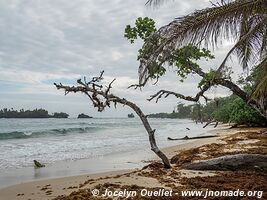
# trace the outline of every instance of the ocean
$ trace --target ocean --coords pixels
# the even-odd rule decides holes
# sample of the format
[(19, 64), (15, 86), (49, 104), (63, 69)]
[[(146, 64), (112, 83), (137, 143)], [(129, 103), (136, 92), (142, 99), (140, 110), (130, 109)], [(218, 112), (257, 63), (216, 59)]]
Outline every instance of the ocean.
[[(71, 175), (80, 174), (83, 169), (83, 173), (94, 172), (99, 169), (106, 170), (112, 170), (116, 163), (118, 169), (137, 167), (141, 160), (138, 159), (146, 159), (147, 157), (138, 157), (137, 162), (130, 164), (137, 152), (143, 152), (138, 155), (145, 155), (147, 151), (150, 155), (154, 155), (150, 148), (148, 136), (139, 118), (102, 118), (80, 119), (68, 118), (70, 119), (0, 119), (0, 177), (9, 181), (15, 169), (27, 168), (29, 173), (28, 179), (32, 176), (36, 177), (36, 171), (32, 172), (34, 159), (49, 167), (66, 161), (70, 163), (74, 161), (94, 160), (94, 164), (88, 161), (85, 168), (70, 172), (64, 172)], [(203, 135), (207, 132), (207, 128), (203, 129), (201, 124), (196, 124), (192, 121), (188, 119), (149, 119), (152, 128), (156, 130), (155, 136), (159, 147), (162, 148), (177, 145), (186, 141), (168, 141), (166, 137), (178, 138), (186, 136), (184, 135), (193, 136)], [(39, 177), (44, 178), (51, 176), (46, 174)], [(76, 169), (84, 164), (77, 164)], [(25, 172), (21, 171), (21, 175), (25, 176)], [(104, 158), (109, 158), (108, 164)], [(62, 167), (56, 169), (60, 171)], [(17, 175), (13, 179), (17, 179)], [(190, 127), (190, 130), (185, 129)], [(100, 164), (105, 161), (106, 163)]]

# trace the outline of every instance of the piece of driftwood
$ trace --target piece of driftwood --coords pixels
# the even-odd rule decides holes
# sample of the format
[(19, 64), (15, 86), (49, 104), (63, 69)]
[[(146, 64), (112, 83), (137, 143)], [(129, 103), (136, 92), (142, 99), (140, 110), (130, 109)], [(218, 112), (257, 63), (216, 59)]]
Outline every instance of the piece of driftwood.
[(215, 123), (214, 126), (214, 128), (216, 128), (219, 122), (215, 120), (211, 120), (209, 121), (202, 127), (205, 128), (209, 125), (213, 123)]
[(191, 137), (186, 136), (182, 138), (174, 138), (168, 137), (168, 140), (186, 140), (199, 139), (210, 138), (215, 137), (219, 137), (216, 135), (209, 135), (205, 136), (201, 136)]
[(36, 160), (34, 160), (34, 164), (36, 168), (37, 168), (46, 167), (44, 166), (46, 165), (42, 164)]
[(210, 124), (214, 122), (215, 122), (215, 120), (211, 120), (209, 121), (202, 127), (205, 128)]
[(184, 169), (193, 170), (230, 170), (249, 169), (253, 168), (262, 169), (267, 169), (267, 155), (257, 154), (237, 154), (233, 155), (228, 155), (206, 160), (197, 161), (183, 166)]

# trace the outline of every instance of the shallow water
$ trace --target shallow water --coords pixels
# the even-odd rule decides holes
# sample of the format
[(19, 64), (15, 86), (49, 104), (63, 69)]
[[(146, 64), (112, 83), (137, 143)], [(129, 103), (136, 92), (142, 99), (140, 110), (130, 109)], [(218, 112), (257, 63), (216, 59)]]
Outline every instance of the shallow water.
[[(125, 118), (108, 118), (96, 119), (92, 119), (0, 119), (0, 169), (28, 167), (32, 165), (34, 159), (46, 163), (51, 163), (64, 160), (77, 160), (87, 158), (103, 156), (120, 152), (126, 152), (138, 149), (144, 149), (149, 148), (149, 144), (147, 134), (138, 117), (133, 119)], [(170, 146), (171, 142), (167, 141), (167, 137), (182, 137), (186, 135), (194, 136), (201, 134), (208, 130), (201, 128), (201, 125), (197, 125), (190, 120), (166, 119), (149, 119), (151, 126), (157, 130), (155, 135), (159, 146), (164, 147)], [(190, 127), (190, 131), (186, 130), (186, 127)]]
[[(142, 166), (141, 160), (151, 159), (154, 155), (150, 148), (147, 133), (138, 118), (94, 118), (92, 119), (0, 119), (0, 186), (4, 186), (30, 180), (76, 175), (86, 173), (94, 173), (107, 171), (133, 168)], [(160, 148), (176, 145), (184, 141), (168, 141), (167, 137), (179, 138), (186, 135), (191, 136), (201, 135), (206, 133), (208, 129), (203, 129), (201, 124), (196, 125), (192, 120), (183, 119), (149, 119), (152, 128), (156, 130), (155, 137)], [(33, 168), (33, 160), (37, 160), (46, 165), (46, 168), (36, 169)], [(189, 126), (190, 130), (185, 129)]]

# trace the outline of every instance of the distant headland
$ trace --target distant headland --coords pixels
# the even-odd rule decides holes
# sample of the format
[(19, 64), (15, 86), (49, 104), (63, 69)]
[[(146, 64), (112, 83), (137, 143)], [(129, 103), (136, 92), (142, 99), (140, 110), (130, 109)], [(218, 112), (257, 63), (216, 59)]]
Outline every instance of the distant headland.
[(48, 111), (44, 109), (40, 109), (28, 110), (20, 109), (19, 111), (12, 109), (14, 108), (9, 109), (5, 108), (1, 110), (0, 111), (0, 118), (68, 118), (69, 116), (69, 114), (62, 112), (56, 112), (52, 114), (52, 115), (48, 113)]

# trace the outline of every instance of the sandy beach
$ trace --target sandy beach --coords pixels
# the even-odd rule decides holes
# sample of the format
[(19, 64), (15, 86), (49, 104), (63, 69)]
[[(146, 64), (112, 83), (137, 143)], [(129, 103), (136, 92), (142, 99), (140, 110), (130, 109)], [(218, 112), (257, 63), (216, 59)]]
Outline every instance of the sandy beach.
[(62, 0), (31, 1), (11, 0), (0, 0), (0, 33), (1, 37), (0, 58), (0, 200), (207, 200), (267, 200), (267, 0), (191, 0), (167, 1), (163, 0), (107, 1), (80, 0), (76, 1)]
[[(159, 171), (151, 164), (147, 161), (148, 166), (144, 167), (143, 169), (139, 168), (128, 170), (113, 171), (111, 172), (91, 174), (52, 179), (23, 183), (0, 189), (0, 199), (3, 200), (17, 200), (15, 199), (24, 200), (55, 199), (53, 198), (61, 199), (84, 199), (82, 198), (74, 198), (75, 194), (83, 193), (86, 189), (87, 193), (98, 187), (100, 191), (99, 186), (110, 188), (111, 184), (114, 188), (123, 186), (130, 187), (135, 186), (139, 188), (158, 188), (173, 189), (174, 186), (180, 185), (179, 181), (173, 181), (170, 179), (179, 176), (179, 178), (211, 177), (216, 175), (216, 173), (212, 171), (206, 171), (186, 170), (178, 168), (171, 169), (177, 171), (167, 172), (165, 173), (170, 173), (168, 177), (163, 171), (161, 176), (156, 175)], [(217, 134), (219, 137), (194, 140), (183, 144), (163, 149), (163, 150), (169, 158), (175, 158), (176, 155), (182, 152), (191, 151), (192, 149), (210, 147), (209, 145), (227, 145), (225, 138), (235, 137), (235, 135), (242, 133), (255, 133), (260, 131), (261, 129), (254, 128), (246, 129), (230, 129), (226, 126), (221, 126), (209, 132), (209, 134)], [(243, 140), (242, 146), (243, 144), (250, 145), (255, 144), (259, 140), (253, 139)], [(242, 149), (240, 145), (238, 150)], [(229, 147), (225, 146), (224, 150)], [(235, 151), (233, 147), (231, 151)], [(70, 195), (74, 194), (73, 198)]]

